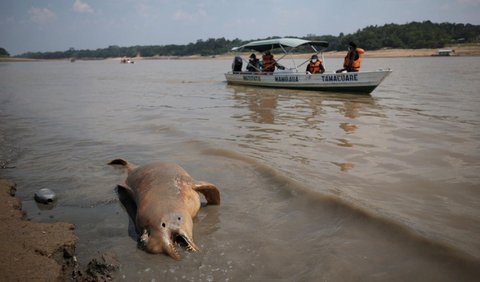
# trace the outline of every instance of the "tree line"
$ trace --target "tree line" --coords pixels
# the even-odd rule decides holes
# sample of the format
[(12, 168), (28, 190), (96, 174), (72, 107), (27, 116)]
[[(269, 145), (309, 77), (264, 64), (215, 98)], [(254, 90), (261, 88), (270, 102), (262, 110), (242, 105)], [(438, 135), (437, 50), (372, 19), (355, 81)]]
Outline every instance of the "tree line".
[[(469, 24), (443, 23), (433, 23), (429, 21), (422, 22), (412, 22), (405, 24), (386, 24), (382, 26), (369, 26), (347, 35), (341, 33), (337, 36), (331, 35), (324, 35), (320, 36), (312, 34), (300, 38), (310, 40), (321, 40), (329, 42), (329, 47), (324, 51), (338, 51), (345, 50), (350, 41), (354, 41), (359, 46), (367, 50), (375, 50), (383, 48), (409, 48), (413, 49), (424, 48), (442, 48), (448, 44), (480, 42), (480, 26)], [(87, 59), (140, 56), (144, 57), (163, 56), (188, 56), (193, 55), (210, 56), (228, 53), (232, 48), (245, 44), (252, 40), (244, 41), (237, 38), (232, 40), (221, 38), (216, 39), (211, 38), (207, 40), (198, 40), (194, 43), (183, 45), (157, 45), (122, 47), (114, 45), (94, 50), (78, 50), (71, 48), (65, 51), (49, 52), (28, 52), (17, 56), (23, 58), (46, 59), (82, 58)], [(297, 52), (307, 51), (299, 48)], [(277, 37), (263, 38), (272, 39)]]
[(339, 36), (311, 36), (311, 38), (322, 40), (322, 39), (330, 42), (329, 50), (340, 50), (345, 49), (345, 45), (351, 41), (357, 42), (362, 48), (370, 50), (377, 50), (383, 48), (417, 49), (424, 48), (442, 48), (449, 44), (460, 43), (467, 43), (480, 42), (480, 25), (445, 23), (433, 23), (430, 21), (423, 22), (413, 22), (405, 24), (386, 24), (382, 26), (368, 26), (352, 34), (344, 35), (341, 32)]

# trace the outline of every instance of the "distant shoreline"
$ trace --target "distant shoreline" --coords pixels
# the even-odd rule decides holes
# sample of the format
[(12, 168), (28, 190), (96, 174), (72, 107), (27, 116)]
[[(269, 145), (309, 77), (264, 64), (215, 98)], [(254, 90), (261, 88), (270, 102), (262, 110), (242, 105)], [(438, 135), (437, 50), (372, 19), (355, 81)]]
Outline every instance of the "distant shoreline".
[[(429, 57), (437, 55), (438, 49), (434, 48), (418, 49), (400, 49), (384, 48), (378, 50), (366, 51), (364, 58), (390, 58), (413, 57)], [(194, 60), (201, 59), (205, 60), (210, 59), (230, 59), (236, 54), (232, 52), (224, 54), (209, 56), (196, 55), (186, 56), (164, 56), (142, 57), (132, 57), (133, 60)], [(446, 47), (441, 49), (448, 49), (455, 50), (451, 57), (480, 56), (480, 44), (471, 44), (467, 45)], [(21, 62), (44, 61), (60, 61), (71, 60), (69, 59), (33, 59), (9, 57), (0, 57), (0, 62)], [(326, 58), (342, 58), (346, 55), (346, 50), (344, 51), (329, 51), (323, 53)], [(76, 60), (116, 60), (120, 61), (121, 58), (86, 58), (84, 59), (80, 58)], [(304, 58), (309, 56), (310, 54), (292, 54), (296, 58)], [(244, 52), (239, 55), (248, 57), (251, 52)]]
[[(390, 58), (413, 57), (427, 57), (436, 56), (438, 53), (438, 49), (403, 49), (383, 48), (383, 49), (368, 51), (370, 50), (365, 50), (364, 58)], [(465, 46), (446, 47), (441, 49), (448, 49), (455, 50), (451, 57), (466, 56), (480, 56), (480, 44), (477, 45)], [(323, 53), (325, 58), (343, 58), (346, 54), (347, 50), (343, 51), (329, 51)], [(294, 57), (304, 58), (310, 54), (293, 54)], [(231, 58), (234, 54), (226, 54), (217, 56), (215, 57), (222, 58), (228, 57)], [(241, 53), (242, 56), (247, 56), (252, 52)]]

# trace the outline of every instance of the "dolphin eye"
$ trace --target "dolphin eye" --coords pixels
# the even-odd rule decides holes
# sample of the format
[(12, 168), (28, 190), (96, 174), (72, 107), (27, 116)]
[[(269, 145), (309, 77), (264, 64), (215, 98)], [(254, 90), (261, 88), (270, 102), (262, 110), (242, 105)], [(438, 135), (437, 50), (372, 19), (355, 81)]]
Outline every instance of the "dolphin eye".
[(163, 225), (161, 226), (165, 228), (166, 226), (166, 224), (165, 223), (160, 224)]
[(178, 217), (178, 221), (181, 221), (181, 217)]

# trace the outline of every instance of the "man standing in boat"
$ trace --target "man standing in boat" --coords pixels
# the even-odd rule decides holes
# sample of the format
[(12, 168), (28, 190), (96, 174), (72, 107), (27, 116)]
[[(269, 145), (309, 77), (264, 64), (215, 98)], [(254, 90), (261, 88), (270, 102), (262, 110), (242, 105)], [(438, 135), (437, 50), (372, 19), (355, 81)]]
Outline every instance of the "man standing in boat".
[(322, 61), (319, 60), (317, 55), (312, 55), (310, 62), (307, 66), (306, 70), (307, 74), (324, 73), (325, 71)]
[(350, 42), (349, 45), (347, 54), (344, 59), (343, 69), (340, 69), (335, 72), (340, 73), (345, 71), (348, 72), (358, 72), (360, 68), (362, 61), (362, 57), (365, 52), (362, 48), (357, 48), (357, 46), (354, 42)]

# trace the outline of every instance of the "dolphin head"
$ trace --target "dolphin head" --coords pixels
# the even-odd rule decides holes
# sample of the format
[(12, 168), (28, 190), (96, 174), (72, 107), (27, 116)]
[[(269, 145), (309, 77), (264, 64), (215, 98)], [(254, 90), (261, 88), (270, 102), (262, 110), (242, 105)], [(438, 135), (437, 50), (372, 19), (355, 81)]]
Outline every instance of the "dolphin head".
[(159, 253), (164, 252), (176, 260), (180, 260), (181, 258), (176, 247), (177, 244), (184, 247), (190, 251), (197, 252), (200, 250), (193, 241), (192, 231), (193, 229), (193, 221), (191, 217), (188, 213), (172, 212), (162, 217), (160, 221), (153, 225), (145, 228), (140, 238), (140, 242), (149, 253)]

